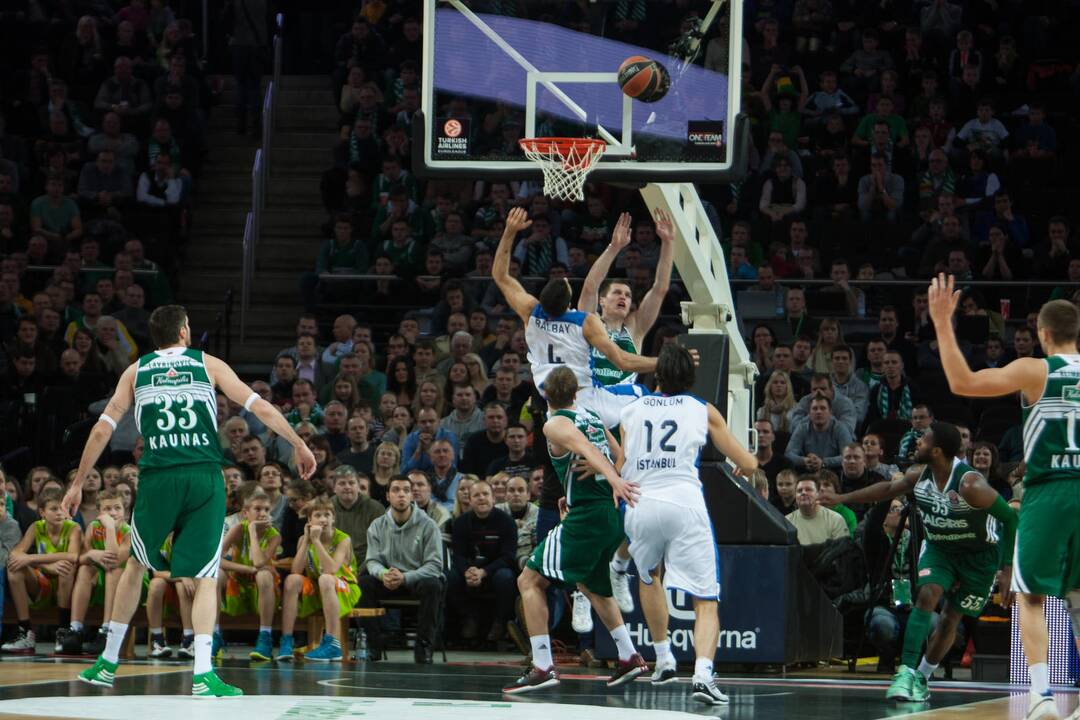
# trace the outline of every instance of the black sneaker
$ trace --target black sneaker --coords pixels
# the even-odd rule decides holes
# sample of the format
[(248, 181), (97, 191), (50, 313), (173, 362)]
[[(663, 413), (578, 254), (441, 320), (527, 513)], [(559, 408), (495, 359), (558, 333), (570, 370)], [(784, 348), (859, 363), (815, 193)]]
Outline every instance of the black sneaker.
[(103, 628), (83, 643), (82, 652), (84, 655), (97, 656), (103, 653), (107, 643), (107, 629)]
[(430, 642), (417, 638), (414, 648), (414, 661), (418, 664), (433, 664), (433, 649)]
[(58, 654), (71, 655), (82, 655), (83, 635), (81, 631), (70, 629), (57, 630), (57, 640)]
[(558, 674), (554, 666), (544, 670), (532, 667), (514, 682), (504, 687), (503, 692), (507, 694), (518, 694), (558, 685), (560, 682)]
[(710, 678), (707, 682), (694, 677), (691, 693), (693, 699), (707, 704), (716, 705), (727, 705), (730, 699), (717, 686), (714, 678)]

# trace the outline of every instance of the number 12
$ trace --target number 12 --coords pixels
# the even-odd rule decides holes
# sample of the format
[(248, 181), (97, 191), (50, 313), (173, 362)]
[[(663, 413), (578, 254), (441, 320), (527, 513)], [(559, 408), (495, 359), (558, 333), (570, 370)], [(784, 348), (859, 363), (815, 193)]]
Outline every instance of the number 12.
[[(673, 420), (667, 420), (660, 424), (660, 430), (668, 430), (660, 439), (658, 445), (660, 451), (674, 453), (677, 447), (668, 443), (674, 433), (678, 430), (678, 424)], [(652, 452), (653, 424), (650, 420), (644, 422), (646, 430), (646, 452)]]

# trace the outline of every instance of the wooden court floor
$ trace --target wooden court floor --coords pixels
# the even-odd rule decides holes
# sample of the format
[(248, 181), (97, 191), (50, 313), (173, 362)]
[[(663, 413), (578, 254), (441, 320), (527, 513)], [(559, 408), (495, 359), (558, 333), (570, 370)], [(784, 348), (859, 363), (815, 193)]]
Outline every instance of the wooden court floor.
[[(40, 658), (31, 660), (4, 659), (0, 664), (0, 720), (31, 718), (144, 718), (148, 720), (239, 720), (238, 715), (265, 720), (378, 718), (440, 720), (637, 720), (675, 720), (702, 715), (738, 720), (777, 720), (788, 717), (803, 720), (874, 720), (907, 716), (916, 720), (1011, 720), (1025, 717), (1026, 692), (1009, 686), (941, 681), (933, 682), (931, 701), (922, 705), (894, 705), (883, 700), (887, 680), (837, 677), (724, 677), (721, 684), (732, 700), (728, 707), (707, 707), (690, 700), (688, 680), (655, 689), (644, 679), (610, 691), (604, 684), (605, 675), (568, 667), (558, 688), (513, 698), (502, 695), (500, 688), (516, 671), (516, 667), (485, 664), (438, 664), (426, 667), (402, 663), (369, 663), (350, 667), (309, 663), (285, 665), (228, 661), (218, 669), (224, 679), (245, 689), (245, 698), (225, 700), (197, 700), (186, 696), (190, 691), (190, 664), (177, 662), (133, 663), (122, 665), (114, 691), (106, 691), (72, 680), (85, 663)], [(1056, 699), (1063, 718), (1077, 706), (1076, 689), (1061, 689)]]

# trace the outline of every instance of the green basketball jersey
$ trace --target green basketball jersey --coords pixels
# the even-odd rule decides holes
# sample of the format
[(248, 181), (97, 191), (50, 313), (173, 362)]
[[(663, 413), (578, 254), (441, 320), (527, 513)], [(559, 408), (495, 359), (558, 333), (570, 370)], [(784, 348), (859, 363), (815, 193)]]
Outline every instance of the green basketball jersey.
[[(565, 491), (567, 504), (570, 508), (579, 503), (600, 500), (612, 502), (612, 490), (606, 479), (598, 475), (573, 476), (572, 466), (579, 456), (570, 450), (559, 456), (552, 454), (552, 466)], [(580, 432), (610, 461), (612, 457), (610, 448), (607, 441), (604, 425), (594, 413), (585, 408), (556, 410), (551, 416), (561, 416), (569, 418)]]
[(978, 472), (971, 465), (955, 460), (945, 488), (940, 490), (929, 466), (924, 469), (914, 490), (917, 505), (925, 530), (926, 540), (943, 549), (951, 551), (983, 551), (995, 546), (999, 538), (998, 521), (989, 515), (988, 509), (975, 509), (965, 501), (960, 492), (962, 478), (969, 472)]
[[(249, 526), (249, 522), (245, 520), (240, 522), (241, 530), (241, 540), (237, 555), (233, 559), (233, 561), (243, 565), (252, 566)], [(260, 549), (265, 553), (271, 539), (280, 535), (276, 528), (272, 526), (266, 529), (258, 542)]]
[(1026, 469), (1024, 480), (1025, 486), (1056, 480), (1080, 480), (1080, 438), (1077, 433), (1077, 415), (1080, 411), (1080, 355), (1055, 355), (1044, 359), (1049, 369), (1042, 397), (1032, 406), (1023, 405), (1023, 444)]
[[(90, 548), (96, 550), (106, 550), (106, 531), (104, 525), (98, 520), (94, 520), (87, 528), (87, 532), (90, 537)], [(115, 528), (117, 544), (122, 544), (124, 540), (130, 532), (130, 527), (126, 522), (122, 522)]]
[(71, 532), (80, 526), (75, 522), (70, 520), (63, 521), (58, 539), (55, 543), (50, 538), (46, 521), (42, 519), (34, 522), (35, 546), (36, 554), (41, 555), (59, 553), (65, 553), (69, 551), (69, 543)]
[(224, 460), (217, 433), (217, 405), (215, 391), (207, 372), (202, 351), (194, 349), (177, 347), (150, 353), (138, 359), (135, 383), (135, 421), (144, 441), (144, 451), (139, 463), (141, 468), (156, 468), (205, 463), (223, 464)]
[[(593, 381), (602, 386), (637, 382), (637, 373), (623, 371), (616, 366), (599, 350), (590, 346)], [(633, 338), (625, 326), (621, 326), (618, 331), (607, 330), (610, 339), (623, 351), (632, 354), (638, 354)]]

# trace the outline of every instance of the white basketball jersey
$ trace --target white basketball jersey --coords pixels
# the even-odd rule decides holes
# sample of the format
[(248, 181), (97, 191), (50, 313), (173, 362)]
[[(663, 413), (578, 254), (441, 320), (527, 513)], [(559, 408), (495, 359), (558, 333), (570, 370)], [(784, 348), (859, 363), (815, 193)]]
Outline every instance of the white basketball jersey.
[(621, 416), (622, 437), (625, 461), (622, 471), (622, 478), (639, 484), (642, 497), (659, 497), (676, 500), (689, 493), (700, 495), (699, 461), (701, 449), (708, 440), (708, 410), (705, 401), (692, 395), (686, 394), (669, 396), (654, 394), (640, 398), (623, 409)]
[(558, 317), (549, 317), (538, 303), (525, 326), (525, 336), (533, 380), (537, 388), (545, 397), (543, 384), (549, 374), (557, 367), (566, 366), (573, 372), (578, 381), (579, 388), (593, 386), (590, 346), (583, 334), (583, 326), (587, 313), (576, 311), (569, 311)]

